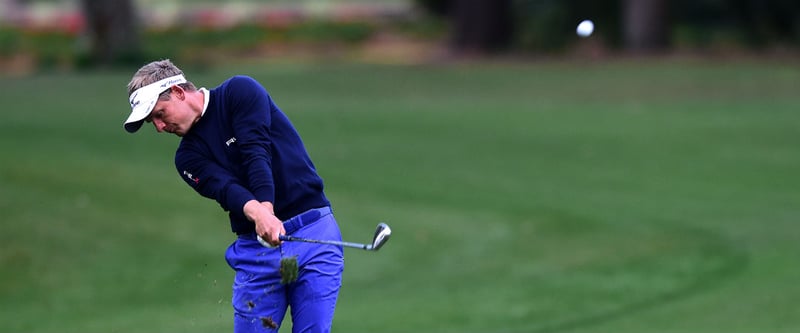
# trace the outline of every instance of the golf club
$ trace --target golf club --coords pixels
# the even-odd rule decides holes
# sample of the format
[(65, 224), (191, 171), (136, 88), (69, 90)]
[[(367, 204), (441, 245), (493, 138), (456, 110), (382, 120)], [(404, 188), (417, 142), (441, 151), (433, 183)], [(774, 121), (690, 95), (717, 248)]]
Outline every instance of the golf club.
[[(328, 240), (319, 240), (296, 237), (289, 235), (280, 235), (280, 240), (285, 241), (294, 241), (323, 244), (336, 245), (347, 247), (357, 248), (369, 251), (377, 251), (387, 242), (391, 235), (391, 228), (385, 223), (379, 223), (377, 227), (373, 238), (371, 244), (364, 244), (340, 241)], [(272, 247), (259, 236), (258, 237), (259, 242), (268, 247)]]

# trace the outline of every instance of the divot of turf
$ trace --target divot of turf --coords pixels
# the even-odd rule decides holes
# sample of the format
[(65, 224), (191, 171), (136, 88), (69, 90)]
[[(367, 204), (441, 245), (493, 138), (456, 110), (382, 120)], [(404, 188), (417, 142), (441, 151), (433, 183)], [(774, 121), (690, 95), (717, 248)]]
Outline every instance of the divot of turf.
[(288, 257), (282, 257), (280, 264), (281, 284), (288, 284), (293, 282), (297, 280), (298, 275), (298, 271), (297, 256), (292, 256)]
[(277, 323), (274, 322), (272, 318), (272, 317), (260, 317), (262, 325), (265, 328), (277, 329), (278, 327)]

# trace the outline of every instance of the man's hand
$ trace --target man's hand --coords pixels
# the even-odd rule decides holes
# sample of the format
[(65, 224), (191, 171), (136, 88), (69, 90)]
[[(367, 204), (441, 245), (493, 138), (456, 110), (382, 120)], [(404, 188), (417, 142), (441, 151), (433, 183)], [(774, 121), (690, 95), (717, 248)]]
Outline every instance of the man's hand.
[(244, 212), (247, 218), (255, 223), (256, 231), (257, 235), (271, 245), (276, 246), (282, 244), (278, 236), (285, 234), (285, 230), (282, 222), (275, 216), (272, 208), (272, 204), (267, 202), (261, 203), (255, 200), (249, 200), (244, 206)]

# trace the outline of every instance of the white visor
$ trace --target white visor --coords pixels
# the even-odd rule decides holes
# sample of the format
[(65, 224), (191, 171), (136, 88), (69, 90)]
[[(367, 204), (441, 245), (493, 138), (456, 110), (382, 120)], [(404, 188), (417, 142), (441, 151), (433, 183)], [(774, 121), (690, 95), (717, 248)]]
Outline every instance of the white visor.
[(183, 75), (178, 75), (169, 77), (142, 87), (133, 92), (130, 96), (129, 100), (132, 110), (124, 125), (125, 130), (130, 133), (134, 133), (142, 126), (144, 119), (148, 117), (156, 103), (160, 94), (175, 85), (187, 82)]

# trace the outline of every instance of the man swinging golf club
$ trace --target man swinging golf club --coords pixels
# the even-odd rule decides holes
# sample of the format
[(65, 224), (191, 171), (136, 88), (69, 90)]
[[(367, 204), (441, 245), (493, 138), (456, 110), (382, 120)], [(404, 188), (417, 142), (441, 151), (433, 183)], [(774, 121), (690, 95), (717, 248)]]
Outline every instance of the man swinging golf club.
[[(184, 77), (184, 73), (167, 59), (143, 65), (133, 76), (128, 86), (128, 97), (132, 111), (123, 126), (130, 133), (136, 132), (145, 122), (153, 124), (157, 132), (172, 133), (182, 138), (175, 154), (175, 164), (180, 177), (202, 196), (216, 200), (229, 215), (231, 230), (239, 236), (226, 251), (226, 260), (235, 271), (232, 300), (234, 312), (234, 332), (254, 332), (277, 331), (290, 305), (294, 332), (329, 332), (340, 287), (343, 268), (343, 249), (341, 245), (323, 245), (304, 242), (281, 242), (289, 235), (300, 238), (341, 241), (340, 231), (323, 190), (323, 184), (295, 128), (259, 82), (247, 76), (233, 76), (212, 89), (198, 88)], [(282, 285), (279, 265), (283, 256), (296, 256), (299, 273), (296, 281)], [(259, 238), (278, 248), (262, 247)]]

